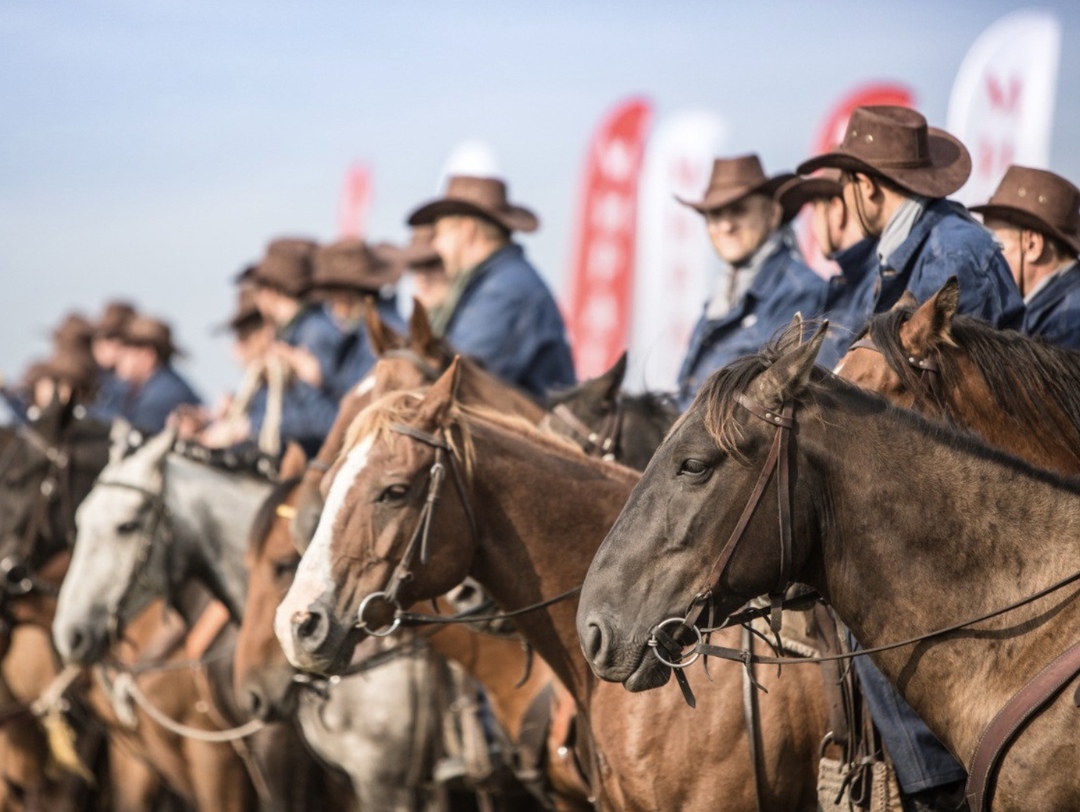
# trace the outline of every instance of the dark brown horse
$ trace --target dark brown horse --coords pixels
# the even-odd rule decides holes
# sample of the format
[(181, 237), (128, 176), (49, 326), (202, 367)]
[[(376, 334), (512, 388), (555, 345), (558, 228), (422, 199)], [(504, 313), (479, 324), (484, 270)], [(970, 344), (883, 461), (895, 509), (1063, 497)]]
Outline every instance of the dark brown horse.
[[(578, 587), (596, 547), (638, 479), (634, 471), (585, 457), (559, 440), (541, 435), (526, 423), (464, 408), (455, 398), (456, 364), (425, 395), (398, 393), (371, 405), (354, 425), (348, 449), (335, 466), (323, 518), (274, 623), (289, 660), (302, 667), (328, 671), (340, 667), (360, 635), (354, 628), (361, 601), (385, 589), (392, 572), (407, 558), (409, 573), (396, 597), (406, 603), (442, 594), (471, 574), (505, 610), (523, 609)], [(575, 599), (571, 597), (520, 616), (515, 622), (585, 709), (594, 746), (593, 774), (605, 807), (625, 809), (714, 809), (719, 802), (733, 809), (807, 809), (816, 809), (817, 748), (826, 723), (821, 680), (815, 671), (758, 674), (770, 692), (761, 701), (760, 755), (765, 776), (763, 797), (757, 800), (742, 707), (742, 668), (725, 664), (713, 665), (711, 684), (700, 669), (690, 675), (700, 703), (695, 713), (675, 691), (638, 696), (592, 680), (574, 632)], [(376, 630), (394, 617), (391, 604), (367, 599), (363, 622)], [(437, 452), (447, 476), (440, 497), (427, 512), (428, 488)], [(423, 513), (431, 520), (427, 544), (409, 545)], [(737, 630), (718, 635), (733, 644)], [(454, 450), (436, 449), (442, 441), (444, 437)]]
[(956, 315), (959, 292), (955, 278), (920, 307), (904, 301), (891, 311), (872, 317), (867, 329), (839, 363), (836, 373), (860, 387), (881, 393), (893, 403), (963, 426), (984, 437), (988, 442), (1042, 467), (1066, 474), (1080, 473), (1080, 353), (1035, 340), (1012, 331), (1001, 331), (980, 320)]
[[(1080, 572), (1080, 487), (903, 410), (899, 410), (813, 366), (824, 332), (793, 350), (791, 340), (716, 372), (657, 453), (591, 566), (581, 597), (578, 630), (595, 672), (640, 691), (661, 685), (670, 675), (648, 644), (661, 620), (688, 615), (688, 608), (710, 600), (720, 618), (788, 579), (818, 588), (865, 647), (902, 641), (1003, 608), (1060, 582), (1063, 574)], [(970, 769), (977, 743), (992, 718), (1031, 677), (1078, 638), (1080, 610), (1075, 583), (1001, 615), (916, 644), (874, 654), (874, 660), (936, 734)], [(993, 809), (1073, 809), (1080, 805), (1080, 778), (1071, 767), (1077, 757), (1073, 682), (1018, 734), (999, 769)], [(791, 548), (785, 556), (772, 452), (782, 431), (790, 431), (788, 457)]]

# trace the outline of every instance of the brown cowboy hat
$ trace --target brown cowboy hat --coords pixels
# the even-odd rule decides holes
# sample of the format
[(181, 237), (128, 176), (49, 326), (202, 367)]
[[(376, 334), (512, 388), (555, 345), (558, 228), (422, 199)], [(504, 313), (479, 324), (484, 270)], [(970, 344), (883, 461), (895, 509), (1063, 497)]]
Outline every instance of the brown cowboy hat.
[(89, 350), (95, 330), (94, 324), (82, 314), (77, 312), (71, 312), (64, 317), (51, 333), (53, 346), (59, 350), (74, 348)]
[[(770, 177), (765, 175), (760, 160), (755, 153), (731, 158), (719, 158), (714, 160), (711, 177), (703, 198), (698, 201), (686, 200), (676, 195), (677, 201), (704, 214), (726, 206), (752, 194), (762, 194), (771, 198), (782, 184), (795, 177), (793, 173), (783, 173)], [(790, 212), (784, 209), (783, 222), (789, 221), (798, 211)]]
[(399, 259), (400, 249), (385, 243), (375, 247), (358, 238), (345, 238), (320, 248), (315, 254), (312, 286), (316, 289), (342, 288), (360, 291), (377, 291), (398, 282), (404, 268)]
[(967, 150), (959, 140), (945, 131), (927, 126), (926, 119), (916, 111), (902, 106), (867, 106), (857, 108), (852, 112), (842, 144), (833, 151), (808, 160), (798, 167), (798, 172), (805, 175), (824, 167), (881, 176), (912, 193), (930, 198), (942, 198), (958, 190), (967, 180), (971, 171), (971, 159)]
[(116, 300), (106, 303), (101, 317), (95, 325), (94, 338), (115, 339), (119, 337), (126, 322), (136, 314), (134, 306), (127, 301)]
[(414, 226), (434, 223), (440, 217), (458, 215), (479, 217), (492, 221), (510, 231), (533, 232), (539, 227), (539, 221), (535, 214), (526, 208), (508, 202), (506, 183), (500, 179), (465, 176), (450, 176), (444, 196), (421, 205), (410, 214), (407, 220), (408, 225)]
[(775, 194), (774, 198), (786, 212), (792, 211), (792, 218), (808, 203), (816, 199), (838, 197), (843, 197), (843, 188), (840, 180), (841, 174), (839, 169), (826, 168), (809, 177), (797, 176), (782, 184)]
[(403, 259), (406, 267), (413, 271), (433, 270), (435, 266), (442, 267), (441, 258), (433, 246), (434, 230), (433, 225), (421, 225), (413, 228), (410, 242), (403, 250)]
[(274, 288), (290, 296), (298, 298), (304, 296), (311, 288), (313, 256), (318, 244), (312, 240), (304, 238), (283, 238), (272, 241), (267, 248), (266, 255), (256, 266), (249, 278), (253, 283)]
[(173, 342), (170, 326), (166, 322), (143, 315), (137, 315), (130, 320), (120, 338), (121, 343), (129, 346), (150, 347), (155, 350), (162, 361), (166, 362), (175, 355), (183, 356), (185, 353), (178, 348)]
[(1059, 241), (1070, 248), (1074, 255), (1080, 254), (1080, 189), (1064, 178), (1049, 171), (1012, 165), (1007, 170), (1005, 175), (987, 204), (971, 207), (970, 211), (981, 214), (984, 219), (996, 218), (1039, 232)]
[(48, 359), (31, 364), (24, 374), (22, 383), (26, 390), (32, 390), (38, 381), (46, 378), (69, 384), (79, 397), (86, 397), (93, 393), (97, 382), (97, 367), (90, 355), (69, 351), (57, 351)]
[(263, 318), (255, 303), (255, 293), (253, 287), (245, 286), (238, 287), (236, 309), (230, 319), (216, 327), (212, 332), (219, 333), (230, 331), (236, 333), (261, 325)]

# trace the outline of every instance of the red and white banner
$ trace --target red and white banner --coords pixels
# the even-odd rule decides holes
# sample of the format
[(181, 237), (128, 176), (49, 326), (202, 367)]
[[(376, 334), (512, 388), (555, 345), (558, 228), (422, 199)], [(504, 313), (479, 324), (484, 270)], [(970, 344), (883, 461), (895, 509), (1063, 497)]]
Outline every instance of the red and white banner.
[[(860, 86), (847, 93), (831, 108), (819, 127), (813, 141), (810, 156), (815, 156), (831, 151), (843, 141), (849, 119), (855, 107), (881, 105), (915, 107), (914, 96), (908, 88), (892, 83), (875, 83)], [(799, 238), (800, 246), (808, 264), (826, 279), (838, 271), (835, 264), (825, 258), (817, 244), (809, 225), (809, 220), (804, 218), (799, 227)]]
[(954, 82), (950, 99), (946, 129), (961, 140), (971, 152), (973, 167), (969, 182), (954, 196), (968, 205), (986, 203), (1010, 164), (1044, 168), (1048, 165), (1062, 33), (1060, 22), (1054, 14), (1044, 10), (1027, 9), (1004, 16), (983, 32), (968, 51)]
[(372, 173), (369, 167), (363, 164), (354, 164), (347, 172), (339, 203), (339, 233), (341, 237), (362, 238), (366, 236), (368, 215), (372, 199)]
[(709, 182), (713, 159), (722, 154), (728, 128), (717, 114), (703, 111), (687, 111), (664, 118), (651, 135), (642, 170), (638, 219), (638, 246), (633, 298), (633, 314), (626, 388), (637, 391), (674, 391), (680, 363), (688, 348), (690, 334), (715, 283), (719, 264), (709, 241), (704, 218), (697, 212), (675, 201), (675, 194), (686, 199), (700, 199)]
[(606, 116), (592, 140), (588, 149), (571, 271), (568, 281), (566, 317), (579, 378), (593, 377), (605, 371), (624, 350), (628, 338), (633, 280), (638, 178), (646, 136), (651, 116), (651, 105), (645, 99), (632, 99), (620, 104)]

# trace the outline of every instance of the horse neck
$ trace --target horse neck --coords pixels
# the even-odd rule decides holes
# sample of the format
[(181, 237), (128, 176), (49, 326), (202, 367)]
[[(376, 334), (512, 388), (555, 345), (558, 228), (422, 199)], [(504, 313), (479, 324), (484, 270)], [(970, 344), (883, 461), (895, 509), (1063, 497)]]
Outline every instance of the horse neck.
[(1069, 424), (1069, 418), (1058, 409), (1042, 401), (1037, 405), (1029, 398), (1024, 400), (1019, 412), (994, 393), (986, 380), (969, 358), (960, 355), (950, 362), (956, 365), (956, 384), (945, 394), (951, 419), (979, 434), (992, 445), (1014, 454), (1039, 467), (1065, 474), (1080, 474), (1080, 448), (1077, 444), (1078, 430)]
[[(480, 526), (480, 546), (472, 574), (506, 611), (528, 606), (581, 586), (593, 556), (618, 515), (638, 477), (635, 472), (588, 459), (575, 450), (562, 448), (553, 441), (531, 438), (488, 424), (474, 424), (475, 465), (472, 486), (473, 509)], [(580, 703), (586, 700), (592, 677), (580, 649), (575, 626), (576, 596), (514, 619), (518, 627)]]
[[(820, 556), (807, 580), (820, 589), (865, 648), (924, 634), (1007, 605), (1080, 570), (1080, 551), (1074, 543), (1080, 531), (1080, 504), (1075, 491), (1056, 478), (963, 437), (936, 428), (911, 413), (879, 409), (853, 421), (836, 405), (821, 414), (799, 414), (798, 421), (799, 482), (813, 482), (814, 496), (798, 498), (801, 511), (813, 511)], [(1074, 587), (980, 627), (1001, 630), (995, 635), (963, 634), (874, 656), (875, 660), (940, 738), (962, 757), (970, 753), (982, 726), (1024, 680), (1014, 663), (1042, 664), (1049, 660), (1047, 638), (1058, 638), (1079, 613), (1070, 603), (1058, 612), (1048, 611), (1076, 591)]]
[[(475, 631), (463, 625), (449, 623), (430, 638), (431, 647), (444, 656), (457, 662), (483, 685), (490, 700), (493, 713), (501, 726), (516, 743), (519, 739), (523, 717), (532, 700), (554, 677), (545, 661), (531, 657), (518, 637), (505, 637)], [(441, 600), (440, 609), (445, 613), (453, 613), (453, 607)]]
[(246, 570), (244, 564), (248, 531), (258, 508), (269, 492), (271, 484), (241, 475), (224, 472), (171, 454), (167, 457), (164, 498), (171, 517), (174, 549), (173, 565), (179, 567), (186, 576), (200, 579), (229, 609), (236, 618), (241, 617), (246, 595)]
[(458, 397), (461, 402), (468, 404), (481, 404), (501, 413), (519, 416), (534, 424), (538, 424), (545, 415), (545, 410), (528, 396), (509, 385), (499, 380), (470, 360), (466, 360), (461, 367), (462, 372), (458, 390)]

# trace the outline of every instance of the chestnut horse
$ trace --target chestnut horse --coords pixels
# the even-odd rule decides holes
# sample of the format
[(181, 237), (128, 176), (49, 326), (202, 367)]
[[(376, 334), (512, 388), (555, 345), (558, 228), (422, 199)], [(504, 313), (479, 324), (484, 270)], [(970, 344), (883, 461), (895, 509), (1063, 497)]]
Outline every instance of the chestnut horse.
[[(757, 798), (741, 704), (742, 668), (714, 664), (711, 684), (700, 669), (690, 677), (700, 700), (696, 713), (675, 692), (636, 696), (594, 681), (582, 657), (573, 625), (576, 602), (569, 593), (580, 584), (592, 555), (638, 478), (634, 471), (585, 457), (562, 441), (542, 435), (523, 422), (463, 407), (456, 399), (457, 363), (424, 394), (398, 393), (369, 406), (352, 428), (348, 450), (334, 466), (325, 513), (275, 619), (276, 632), (290, 660), (299, 667), (323, 671), (340, 668), (362, 632), (354, 628), (362, 601), (388, 589), (388, 579), (401, 565), (410, 571), (394, 597), (406, 603), (442, 594), (471, 574), (505, 610), (525, 609), (561, 595), (567, 599), (522, 614), (515, 623), (573, 694), (590, 723), (581, 731), (595, 742), (593, 776), (604, 806), (625, 809), (737, 809), (815, 809), (818, 747), (826, 728), (822, 683), (816, 670), (786, 673), (781, 681), (772, 669), (759, 676), (769, 691), (761, 700), (760, 758), (766, 778), (764, 796)], [(391, 603), (365, 601), (364, 624), (376, 629), (394, 618)], [(439, 480), (439, 467), (447, 472), (441, 498), (430, 502), (429, 475)], [(427, 522), (426, 543), (409, 544), (422, 519)], [(739, 632), (728, 630), (718, 635), (731, 643)]]
[(971, 429), (992, 444), (1037, 465), (1063, 474), (1080, 474), (1080, 353), (1008, 331), (999, 330), (980, 320), (955, 314), (960, 293), (954, 277), (920, 307), (903, 300), (893, 310), (872, 317), (867, 328), (837, 366), (837, 374), (863, 388), (882, 394), (892, 402)]
[[(750, 597), (774, 589), (779, 579), (807, 583), (819, 591), (867, 648), (904, 641), (978, 618), (967, 626), (908, 645), (872, 654), (874, 661), (940, 739), (971, 769), (976, 748), (989, 723), (1023, 685), (1075, 640), (1080, 614), (1076, 585), (1062, 587), (1062, 574), (1080, 573), (1080, 489), (1076, 485), (866, 393), (813, 365), (825, 331), (793, 350), (791, 338), (715, 373), (658, 451), (594, 560), (582, 591), (577, 625), (595, 673), (637, 691), (661, 685), (670, 675), (648, 644), (662, 620), (689, 615), (688, 608), (708, 600), (722, 618)], [(995, 810), (1072, 809), (1080, 806), (1080, 777), (1072, 767), (1078, 758), (1072, 684), (1048, 701), (1043, 711), (1018, 732), (999, 767), (993, 801)], [(785, 531), (777, 519), (781, 497), (767, 483), (787, 430), (790, 522)], [(1030, 604), (1018, 602), (1058, 585)], [(780, 542), (786, 535), (792, 543), (785, 555)], [(988, 612), (1015, 607), (996, 617)]]

